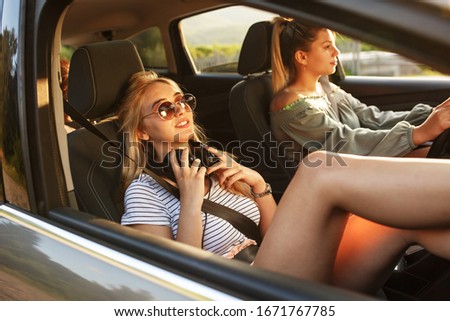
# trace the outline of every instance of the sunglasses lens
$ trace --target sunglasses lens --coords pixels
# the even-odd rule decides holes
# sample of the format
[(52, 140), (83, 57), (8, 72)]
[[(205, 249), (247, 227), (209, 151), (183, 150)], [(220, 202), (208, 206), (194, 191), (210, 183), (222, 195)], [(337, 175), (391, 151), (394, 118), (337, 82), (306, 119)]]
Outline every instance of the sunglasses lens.
[(164, 119), (170, 120), (173, 119), (175, 112), (175, 107), (172, 103), (168, 102), (163, 102), (158, 108), (158, 112), (160, 116)]
[(193, 95), (189, 94), (185, 94), (178, 102), (172, 103), (168, 101), (161, 103), (158, 108), (158, 113), (161, 118), (166, 120), (170, 120), (173, 119), (176, 113), (177, 106), (178, 106), (189, 112), (196, 108), (196, 99)]
[(185, 94), (187, 95), (184, 95), (181, 101), (184, 105), (184, 108), (187, 108), (191, 110), (195, 109), (196, 105), (196, 100), (195, 96), (194, 96), (190, 94)]

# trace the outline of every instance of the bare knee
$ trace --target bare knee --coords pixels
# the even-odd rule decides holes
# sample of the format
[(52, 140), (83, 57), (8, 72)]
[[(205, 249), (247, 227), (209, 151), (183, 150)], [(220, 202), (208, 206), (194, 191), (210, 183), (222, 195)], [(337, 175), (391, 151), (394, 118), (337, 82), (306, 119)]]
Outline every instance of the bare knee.
[(298, 186), (303, 185), (308, 189), (313, 186), (317, 185), (318, 181), (318, 175), (320, 175), (320, 168), (323, 161), (325, 157), (322, 152), (315, 152), (304, 157), (297, 170), (292, 180), (290, 186), (294, 185)]
[(323, 151), (318, 151), (307, 155), (302, 161), (295, 175), (295, 179), (301, 181), (309, 186), (314, 187), (325, 188), (330, 185), (330, 180), (329, 180), (331, 172), (336, 171), (336, 161), (332, 159), (338, 156), (337, 154)]

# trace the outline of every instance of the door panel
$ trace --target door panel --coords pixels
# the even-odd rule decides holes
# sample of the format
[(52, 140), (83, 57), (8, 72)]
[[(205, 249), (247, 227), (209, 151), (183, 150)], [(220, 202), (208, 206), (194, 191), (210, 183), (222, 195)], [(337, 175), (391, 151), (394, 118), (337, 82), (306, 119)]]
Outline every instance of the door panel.
[[(93, 239), (86, 238), (81, 234), (76, 234), (52, 224), (52, 223), (16, 210), (3, 204), (0, 208), (0, 240), (3, 245), (0, 255), (0, 280), (5, 286), (0, 287), (0, 299), (25, 300), (180, 300), (231, 299), (228, 295), (197, 283), (188, 279), (114, 249)], [(58, 211), (63, 215), (68, 214), (62, 210), (55, 210), (54, 217)]]
[(368, 105), (371, 104), (375, 105), (382, 110), (409, 110), (415, 105), (419, 103), (423, 103), (435, 106), (442, 102), (450, 96), (450, 78), (409, 78), (348, 76), (344, 79), (336, 83), (344, 90)]

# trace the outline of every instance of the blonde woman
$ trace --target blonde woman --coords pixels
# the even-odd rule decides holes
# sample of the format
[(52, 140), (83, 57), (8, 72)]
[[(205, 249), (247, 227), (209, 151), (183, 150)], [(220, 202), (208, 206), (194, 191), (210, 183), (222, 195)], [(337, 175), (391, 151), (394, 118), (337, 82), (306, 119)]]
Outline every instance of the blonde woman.
[(383, 156), (426, 156), (428, 148), (415, 149), (420, 145), (433, 140), (444, 130), (450, 127), (449, 99), (434, 108), (424, 104), (415, 105), (411, 111), (398, 112), (388, 111), (381, 112), (376, 106), (368, 106), (336, 86), (332, 84), (330, 90), (333, 94), (337, 109), (334, 109), (326, 94), (326, 90), (318, 80), (335, 72), (339, 51), (335, 44), (335, 35), (330, 29), (302, 24), (290, 19), (278, 17), (273, 20), (272, 51), (272, 83), (274, 96), (271, 105), (271, 125), (275, 138), (279, 141), (294, 141), (295, 147), (290, 153), (299, 160), (303, 148), (307, 150), (323, 150), (360, 155)]
[(129, 134), (126, 150), (133, 160), (124, 162), (123, 175), (126, 189), (125, 198), (125, 213), (122, 218), (122, 224), (156, 235), (204, 249), (231, 259), (254, 243), (225, 221), (201, 210), (202, 202), (206, 198), (230, 207), (246, 215), (257, 223), (264, 238), (254, 262), (255, 266), (301, 278), (332, 284), (372, 294), (381, 287), (406, 248), (413, 244), (421, 244), (434, 253), (450, 259), (450, 202), (448, 196), (450, 178), (449, 161), (424, 159), (420, 160), (365, 157), (319, 152), (310, 154), (301, 165), (277, 207), (263, 178), (255, 171), (240, 165), (224, 154), (210, 148), (221, 160), (220, 164), (207, 168), (200, 166), (198, 160), (189, 165), (187, 152), (183, 152), (180, 164), (175, 157), (169, 158), (176, 179), (169, 182), (177, 185), (180, 191), (180, 200), (169, 193), (151, 177), (141, 171), (150, 157), (161, 163), (167, 154), (174, 156), (174, 148), (184, 144), (191, 138), (202, 139), (194, 118), (195, 99), (182, 91), (176, 83), (151, 72), (144, 72), (134, 75), (119, 110), (124, 132)]
[(172, 156), (170, 162), (176, 177), (176, 182), (170, 182), (178, 185), (180, 192), (179, 200), (164, 189), (150, 176), (142, 172), (142, 168), (149, 162), (161, 164), (170, 152), (174, 155), (174, 148), (185, 146), (189, 139), (204, 141), (204, 135), (194, 120), (195, 97), (185, 94), (175, 82), (166, 78), (158, 78), (154, 72), (137, 73), (132, 78), (119, 112), (119, 118), (123, 122), (122, 130), (127, 136), (125, 150), (134, 161), (125, 160), (123, 175), (126, 188), (125, 201), (125, 213), (122, 218), (122, 223), (144, 231), (198, 247), (226, 257), (233, 257), (237, 251), (256, 243), (240, 232), (228, 222), (213, 215), (200, 211), (204, 197), (237, 210), (247, 216), (259, 225), (260, 232), (263, 236), (270, 222), (276, 205), (272, 196), (268, 194), (263, 197), (252, 197), (268, 191), (267, 185), (261, 175), (254, 170), (241, 166), (224, 153), (220, 153), (221, 163), (208, 170), (208, 175), (205, 167), (199, 168), (200, 160), (195, 160), (192, 167), (188, 167), (188, 152), (183, 153), (180, 165)]

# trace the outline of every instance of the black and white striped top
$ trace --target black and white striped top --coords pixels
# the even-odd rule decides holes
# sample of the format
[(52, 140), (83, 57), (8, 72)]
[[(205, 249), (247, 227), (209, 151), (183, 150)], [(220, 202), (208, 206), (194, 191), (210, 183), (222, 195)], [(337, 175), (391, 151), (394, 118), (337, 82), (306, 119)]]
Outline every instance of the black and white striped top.
[[(170, 227), (172, 231), (174, 240), (176, 238), (180, 211), (180, 203), (178, 199), (160, 185), (149, 175), (142, 173), (139, 177), (134, 180), (127, 189), (125, 195), (125, 212), (121, 220), (121, 224), (125, 225), (140, 224), (150, 224)], [(205, 227), (203, 249), (207, 250), (219, 255), (225, 255), (234, 247), (244, 242), (248, 238), (226, 221), (211, 214), (206, 214), (202, 212), (202, 217), (203, 227)], [(217, 180), (212, 179), (212, 185), (209, 194), (209, 199), (214, 202), (227, 206), (247, 216), (258, 224), (260, 219), (259, 209), (254, 201), (248, 198), (238, 195), (233, 194), (221, 188)]]

